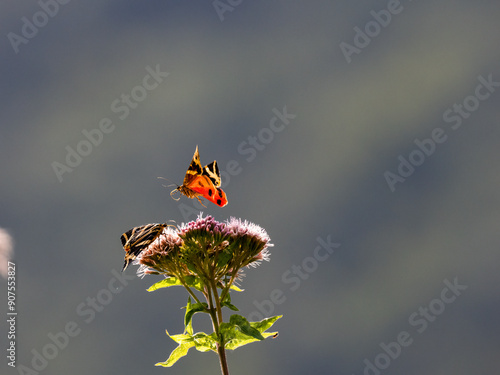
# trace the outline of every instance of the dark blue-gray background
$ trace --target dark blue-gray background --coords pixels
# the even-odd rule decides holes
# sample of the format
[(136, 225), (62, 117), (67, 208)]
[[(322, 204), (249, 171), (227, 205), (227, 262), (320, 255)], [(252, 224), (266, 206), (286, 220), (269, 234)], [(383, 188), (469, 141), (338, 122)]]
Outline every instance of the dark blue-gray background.
[[(14, 236), (17, 271), (17, 365), (31, 367), (36, 351), (53, 357), (40, 374), (220, 373), (216, 355), (193, 351), (169, 370), (152, 365), (167, 358), (176, 345), (164, 332), (181, 333), (186, 293), (178, 287), (149, 293), (144, 290), (158, 278), (133, 279), (113, 295), (115, 272), (121, 269), (124, 254), (118, 237), (126, 230), (144, 223), (193, 220), (199, 206), (184, 197), (176, 203), (161, 184), (180, 183), (197, 144), (203, 164), (218, 160), (230, 204), (222, 209), (208, 202), (202, 211), (221, 220), (234, 216), (256, 222), (267, 230), (274, 244), (270, 262), (246, 271), (242, 293), (232, 297), (245, 316), (266, 307), (270, 315), (285, 314), (275, 325), (281, 336), (228, 353), (231, 374), (363, 374), (367, 362), (379, 364), (382, 374), (491, 374), (498, 370), (499, 339), (499, 240), (498, 106), (500, 95), (498, 84), (476, 89), (482, 80), (500, 82), (498, 37), (500, 6), (496, 1), (387, 2), (223, 1), (226, 11), (220, 15), (211, 1), (74, 1), (44, 10), (36, 1), (6, 1), (1, 5), (0, 224)], [(49, 334), (58, 335), (71, 321), (78, 327), (76, 335), (54, 355)], [(407, 331), (411, 341), (388, 364), (381, 345), (391, 343)], [(68, 149), (78, 150), (86, 154), (58, 178), (53, 163), (66, 164)], [(83, 130), (91, 132), (108, 119), (112, 122), (90, 151)], [(149, 68), (170, 73), (153, 89), (154, 80), (145, 80), (151, 90), (141, 89)], [(415, 140), (427, 140), (441, 128), (441, 143), (426, 143), (428, 156), (420, 152)], [(318, 246), (318, 238), (341, 244), (328, 258)], [(450, 302), (445, 280), (467, 286)], [(119, 111), (123, 93), (143, 100)], [(397, 177), (400, 161), (412, 156), (417, 168), (401, 167), (405, 177)], [(290, 117), (287, 124), (272, 120), (285, 106)], [(210, 330), (205, 318), (196, 316), (194, 329)], [(278, 303), (266, 303), (276, 288), (283, 293)], [(2, 348), (7, 346), (6, 322), (2, 317)], [(2, 360), (2, 373), (17, 373)], [(43, 25), (35, 30), (25, 25), (26, 20)], [(107, 302), (90, 307), (88, 297)], [(389, 186), (387, 171), (400, 181)], [(6, 300), (6, 282), (2, 279), (2, 300)], [(359, 36), (359, 30), (373, 34), (369, 39)], [(125, 272), (133, 276), (135, 266)]]

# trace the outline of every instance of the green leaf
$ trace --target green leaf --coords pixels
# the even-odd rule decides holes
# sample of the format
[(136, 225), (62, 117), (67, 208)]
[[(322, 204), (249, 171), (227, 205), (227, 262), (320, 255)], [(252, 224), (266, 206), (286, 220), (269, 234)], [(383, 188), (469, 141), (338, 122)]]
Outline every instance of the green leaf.
[(184, 280), (187, 286), (191, 287), (203, 292), (204, 290), (204, 285), (199, 277), (197, 277), (193, 275), (189, 276), (186, 276)]
[(194, 314), (198, 312), (204, 312), (208, 313), (208, 304), (206, 303), (202, 303), (190, 304), (190, 298), (187, 307), (186, 305), (186, 310), (185, 319), (184, 323), (186, 327), (191, 324), (191, 321)]
[(239, 311), (239, 309), (235, 306), (231, 304), (232, 303), (225, 301), (227, 302), (223, 302), (222, 301), (221, 306), (229, 307), (228, 308), (234, 311)]
[(181, 358), (186, 355), (187, 355), (188, 351), (191, 347), (195, 345), (194, 342), (186, 342), (182, 344), (181, 344), (175, 349), (173, 350), (168, 359), (164, 362), (160, 362), (155, 364), (155, 366), (171, 367), (174, 364)]
[(231, 300), (230, 293), (227, 293), (223, 301), (221, 302), (221, 306), (225, 306), (234, 311), (239, 311), (239, 309), (235, 306), (231, 304)]
[(150, 292), (157, 290), (161, 288), (164, 288), (172, 286), (182, 285), (179, 280), (175, 277), (171, 277), (164, 279), (154, 284), (146, 290)]
[(192, 335), (190, 334), (184, 334), (170, 335), (167, 330), (167, 335), (174, 341), (179, 344), (188, 341), (192, 339)]
[[(231, 324), (231, 318), (229, 323), (221, 323), (221, 333), (223, 333), (225, 344), (225, 348), (229, 350), (234, 350), (240, 347), (256, 341), (259, 341), (265, 338), (277, 336), (277, 332), (264, 332), (273, 325), (276, 320), (283, 316), (270, 317), (259, 322), (250, 322), (249, 325), (260, 333), (262, 337), (262, 339), (257, 338), (251, 335), (244, 333), (238, 325)], [(233, 322), (245, 322), (237, 317), (233, 318)]]
[[(256, 339), (249, 336), (244, 335), (241, 331), (237, 331), (236, 333), (229, 338), (225, 338), (226, 340), (225, 348), (228, 350), (234, 350), (242, 346), (252, 343), (252, 342), (261, 341), (261, 340)], [(272, 337), (276, 337), (277, 336), (277, 332), (270, 332), (268, 333), (266, 332), (262, 334), (264, 338)]]
[[(169, 277), (154, 284), (146, 290), (150, 292), (163, 288), (174, 286), (184, 286), (178, 278), (174, 277)], [(184, 279), (185, 284), (189, 287), (195, 288), (200, 291), (204, 291), (204, 285), (198, 277), (192, 275), (188, 276)]]
[(217, 341), (215, 337), (215, 334), (213, 333), (209, 335), (203, 332), (198, 332), (192, 336), (195, 344), (195, 348), (199, 351), (202, 352), (206, 352), (211, 350), (215, 352), (217, 352)]
[(195, 334), (185, 334), (171, 335), (166, 331), (167, 335), (179, 345), (176, 349), (173, 350), (168, 359), (164, 362), (160, 362), (155, 364), (157, 366), (170, 367), (181, 358), (187, 354), (190, 348), (194, 346), (198, 351), (205, 352), (212, 350), (212, 351), (217, 352), (217, 346), (216, 348), (217, 341), (214, 334), (208, 335), (203, 332), (199, 332)]
[(246, 318), (240, 315), (235, 314), (230, 317), (230, 319), (229, 323), (238, 327), (241, 331), (243, 333), (248, 336), (250, 336), (258, 340), (264, 340), (264, 338), (259, 330), (258, 330), (250, 325)]
[[(193, 333), (192, 321), (189, 321), (188, 324), (185, 324), (185, 333), (192, 335)], [(191, 302), (191, 298), (189, 295), (188, 300), (186, 307), (186, 311), (190, 310), (192, 306)]]
[(250, 325), (258, 330), (262, 333), (268, 329), (279, 319), (284, 315), (280, 315), (278, 316), (270, 317), (257, 322), (250, 322)]
[(185, 326), (185, 332), (186, 334), (193, 335), (193, 333), (192, 320), (186, 325)]
[(195, 346), (195, 343), (191, 335), (171, 335), (166, 331), (167, 335), (176, 342), (179, 343), (179, 346), (173, 350), (168, 359), (164, 362), (159, 362), (154, 365), (157, 366), (170, 367), (181, 358), (186, 355), (187, 355), (188, 351), (191, 347)]
[(233, 284), (230, 286), (230, 289), (240, 292), (242, 292), (245, 290), (238, 287)]

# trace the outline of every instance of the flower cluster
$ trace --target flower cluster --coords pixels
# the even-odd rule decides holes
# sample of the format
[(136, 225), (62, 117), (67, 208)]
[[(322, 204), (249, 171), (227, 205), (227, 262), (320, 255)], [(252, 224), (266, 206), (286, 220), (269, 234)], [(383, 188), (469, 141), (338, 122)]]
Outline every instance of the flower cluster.
[(238, 244), (238, 250), (234, 255), (238, 254), (241, 258), (243, 266), (251, 265), (255, 267), (257, 265), (263, 260), (269, 261), (270, 255), (268, 248), (273, 246), (267, 233), (263, 228), (253, 223), (246, 221), (242, 222), (241, 219), (232, 218), (226, 224), (225, 228), (229, 233), (234, 242)]
[(137, 272), (139, 276), (143, 277), (148, 274), (164, 274), (170, 276), (175, 276), (176, 272), (175, 273), (176, 266), (172, 262), (175, 257), (174, 255), (178, 253), (181, 245), (182, 245), (182, 240), (178, 235), (175, 229), (169, 226), (162, 230), (162, 232), (146, 249), (142, 251), (137, 261), (140, 265), (140, 267)]
[(269, 260), (270, 239), (266, 231), (258, 225), (239, 219), (232, 218), (222, 223), (217, 221), (211, 216), (204, 217), (200, 214), (196, 220), (176, 228), (170, 227), (165, 228), (159, 237), (143, 250), (138, 258), (139, 267), (138, 274), (142, 276), (149, 274), (162, 274), (180, 279), (190, 276), (195, 276), (203, 282), (211, 280), (221, 281), (224, 277), (229, 277), (231, 282), (238, 277), (238, 273), (242, 267), (259, 265), (262, 260)]

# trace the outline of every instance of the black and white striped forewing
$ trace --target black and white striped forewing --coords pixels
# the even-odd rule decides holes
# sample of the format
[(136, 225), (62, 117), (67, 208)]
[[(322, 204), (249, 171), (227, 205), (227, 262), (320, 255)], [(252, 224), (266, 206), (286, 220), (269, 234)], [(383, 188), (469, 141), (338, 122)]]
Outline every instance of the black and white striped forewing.
[(131, 261), (135, 259), (140, 253), (143, 250), (156, 239), (167, 225), (163, 223), (162, 224), (156, 223), (133, 228), (121, 235), (121, 239), (122, 245), (126, 253), (122, 271), (126, 269)]

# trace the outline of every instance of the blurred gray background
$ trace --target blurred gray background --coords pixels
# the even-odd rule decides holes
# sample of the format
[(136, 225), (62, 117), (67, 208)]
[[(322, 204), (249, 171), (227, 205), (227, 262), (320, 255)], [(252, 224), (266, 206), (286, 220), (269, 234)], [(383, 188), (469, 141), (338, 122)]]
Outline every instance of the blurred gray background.
[[(499, 185), (498, 160), (500, 77), (500, 4), (496, 1), (354, 1), (147, 1), (6, 1), (1, 4), (0, 225), (13, 236), (17, 281), (17, 370), (2, 362), (2, 373), (17, 374), (21, 365), (31, 368), (38, 352), (51, 359), (37, 362), (42, 374), (219, 374), (217, 355), (192, 351), (169, 370), (156, 366), (177, 346), (164, 332), (181, 333), (186, 293), (180, 288), (145, 292), (159, 277), (134, 278), (136, 266), (128, 268), (125, 281), (117, 281), (124, 254), (118, 237), (128, 229), (145, 223), (192, 220), (200, 210), (222, 221), (234, 215), (264, 226), (274, 243), (270, 262), (248, 271), (241, 285), (246, 291), (232, 297), (244, 316), (285, 314), (274, 326), (281, 336), (228, 353), (231, 374), (492, 374), (498, 372), (499, 338)], [(217, 159), (229, 204), (222, 209), (206, 201), (206, 209), (189, 199), (172, 200), (162, 184), (181, 183), (197, 144), (203, 165)], [(75, 335), (56, 349), (51, 338), (64, 331), (68, 325)], [(319, 247), (319, 239), (340, 244), (331, 255)], [(0, 324), (2, 348), (8, 346), (6, 316)], [(210, 330), (205, 317), (194, 317), (195, 330)], [(6, 302), (6, 279), (0, 279), (1, 297)], [(286, 108), (289, 118), (273, 119)], [(280, 301), (269, 301), (278, 292)]]

